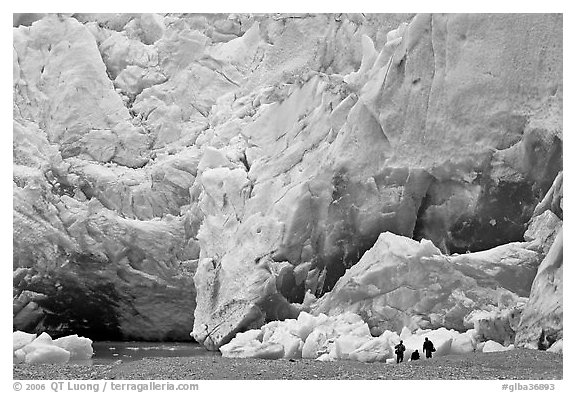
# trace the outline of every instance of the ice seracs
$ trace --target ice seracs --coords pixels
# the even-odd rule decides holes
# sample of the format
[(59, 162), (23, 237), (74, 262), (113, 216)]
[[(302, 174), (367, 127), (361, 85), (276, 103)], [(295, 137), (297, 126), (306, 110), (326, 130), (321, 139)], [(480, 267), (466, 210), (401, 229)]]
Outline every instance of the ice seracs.
[(522, 299), (509, 290), (497, 286), (491, 287), (482, 286), (473, 275), (467, 275), (468, 271), (457, 266), (428, 240), (417, 241), (385, 231), (380, 235), (374, 246), (363, 255), (359, 262), (346, 271), (331, 291), (310, 306), (314, 313), (325, 313), (330, 316), (339, 314), (347, 311), (366, 316), (367, 323), (374, 332), (386, 330), (400, 331), (403, 327), (436, 329), (442, 327), (463, 331), (473, 326), (464, 324), (471, 312), (483, 310), (504, 313), (522, 303)]

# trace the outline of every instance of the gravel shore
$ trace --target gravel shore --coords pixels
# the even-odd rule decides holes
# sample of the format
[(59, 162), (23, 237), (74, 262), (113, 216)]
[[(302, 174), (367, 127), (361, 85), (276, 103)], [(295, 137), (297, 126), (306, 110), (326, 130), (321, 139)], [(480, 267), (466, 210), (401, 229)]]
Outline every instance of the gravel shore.
[(142, 379), (164, 380), (168, 379), (199, 380), (250, 380), (271, 379), (275, 380), (310, 379), (335, 379), (350, 380), (369, 379), (460, 380), (475, 379), (490, 380), (494, 379), (547, 380), (562, 379), (563, 360), (562, 355), (533, 350), (517, 350), (495, 353), (474, 353), (463, 355), (451, 355), (428, 360), (423, 360), (398, 364), (367, 364), (349, 361), (324, 362), (303, 359), (291, 360), (234, 359), (219, 357), (193, 357), (147, 358), (138, 361), (124, 362), (119, 361), (113, 364), (85, 366), (71, 364), (57, 365), (32, 365), (22, 364), (13, 366), (13, 378), (17, 380), (30, 379), (115, 379), (119, 380)]

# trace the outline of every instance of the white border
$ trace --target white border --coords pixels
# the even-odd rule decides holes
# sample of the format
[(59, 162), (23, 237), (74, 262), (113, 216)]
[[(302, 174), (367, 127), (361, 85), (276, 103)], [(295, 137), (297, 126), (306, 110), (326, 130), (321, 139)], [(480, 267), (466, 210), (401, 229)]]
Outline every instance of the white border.
[[(551, 0), (538, 2), (493, 0), (475, 1), (428, 1), (420, 0), (404, 1), (368, 0), (340, 1), (289, 0), (284, 2), (266, 1), (185, 1), (165, 0), (158, 2), (103, 0), (86, 3), (57, 0), (50, 1), (29, 0), (2, 5), (1, 19), (3, 52), (6, 57), (11, 56), (12, 29), (9, 20), (14, 12), (132, 12), (340, 12), (392, 13), (411, 12), (529, 12), (564, 13), (564, 76), (564, 151), (567, 152), (564, 167), (567, 171), (564, 177), (564, 209), (565, 221), (569, 223), (564, 228), (567, 262), (564, 266), (564, 275), (568, 284), (564, 290), (564, 331), (569, 335), (565, 338), (564, 381), (550, 381), (557, 384), (556, 391), (567, 391), (575, 380), (573, 355), (574, 342), (570, 332), (574, 330), (574, 314), (570, 299), (574, 299), (574, 288), (570, 285), (574, 277), (574, 265), (571, 257), (575, 248), (570, 241), (572, 235), (574, 186), (572, 169), (574, 161), (570, 153), (574, 145), (574, 104), (573, 95), (574, 45), (571, 39), (576, 37), (574, 15), (568, 1)], [(2, 273), (1, 315), (5, 315), (1, 332), (3, 350), (0, 354), (1, 367), (0, 372), (2, 390), (11, 391), (12, 360), (9, 356), (11, 316), (11, 305), (10, 300), (12, 253), (12, 199), (10, 183), (12, 176), (11, 146), (12, 126), (11, 62), (7, 58), (2, 63), (2, 130), (0, 134), (2, 151), (0, 164), (3, 187), (1, 216), (3, 269)], [(342, 391), (359, 387), (376, 391), (386, 391), (404, 388), (413, 391), (425, 390), (491, 392), (501, 391), (501, 381), (274, 381), (244, 381), (240, 383), (227, 381), (198, 381), (202, 391), (248, 391), (261, 390), (272, 391), (305, 388), (326, 391)]]

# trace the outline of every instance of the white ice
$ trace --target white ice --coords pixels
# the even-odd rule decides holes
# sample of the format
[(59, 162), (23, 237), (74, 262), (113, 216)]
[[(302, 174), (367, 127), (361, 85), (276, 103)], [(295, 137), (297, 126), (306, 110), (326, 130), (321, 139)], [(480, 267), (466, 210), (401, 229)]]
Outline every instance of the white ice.
[(13, 332), (13, 360), (17, 363), (65, 363), (71, 360), (86, 360), (91, 358), (93, 354), (92, 341), (87, 338), (71, 335), (54, 340), (45, 332), (38, 336), (19, 331)]
[(90, 359), (93, 355), (92, 341), (88, 338), (82, 337), (77, 336), (79, 335), (70, 335), (54, 340), (54, 344), (70, 353), (70, 360), (85, 360)]
[(499, 343), (491, 340), (484, 342), (484, 344), (482, 350), (483, 353), (497, 352), (506, 351), (514, 349), (514, 345), (512, 344), (506, 347)]

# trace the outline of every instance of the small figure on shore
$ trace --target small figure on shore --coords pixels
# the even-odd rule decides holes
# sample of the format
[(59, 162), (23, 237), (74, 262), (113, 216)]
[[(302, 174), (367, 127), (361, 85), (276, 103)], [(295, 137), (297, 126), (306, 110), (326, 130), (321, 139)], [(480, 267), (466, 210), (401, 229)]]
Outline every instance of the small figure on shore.
[(423, 351), (425, 354), (426, 358), (432, 358), (432, 353), (436, 351), (432, 342), (426, 337), (423, 345)]
[(411, 354), (411, 361), (418, 360), (420, 359), (420, 355), (417, 349)]
[(406, 349), (404, 345), (402, 340), (401, 339), (399, 344), (395, 346), (395, 351), (397, 363), (403, 362), (404, 354), (404, 353)]

